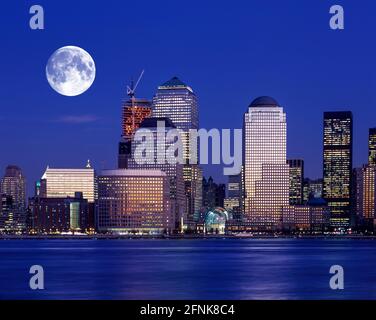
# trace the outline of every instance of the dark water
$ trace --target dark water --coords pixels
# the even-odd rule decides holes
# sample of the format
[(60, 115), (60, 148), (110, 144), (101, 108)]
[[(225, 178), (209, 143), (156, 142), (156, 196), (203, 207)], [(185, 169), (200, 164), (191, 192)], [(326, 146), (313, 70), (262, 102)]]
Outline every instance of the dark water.
[[(258, 240), (254, 239), (224, 240), (8, 240), (0, 241), (0, 299), (215, 299), (376, 299), (376, 240), (329, 240), (277, 239)], [(32, 291), (29, 287), (29, 269), (31, 265), (40, 265), (44, 267), (45, 277), (45, 291)], [(345, 271), (345, 290), (335, 292), (329, 288), (329, 270), (331, 265), (341, 265)]]

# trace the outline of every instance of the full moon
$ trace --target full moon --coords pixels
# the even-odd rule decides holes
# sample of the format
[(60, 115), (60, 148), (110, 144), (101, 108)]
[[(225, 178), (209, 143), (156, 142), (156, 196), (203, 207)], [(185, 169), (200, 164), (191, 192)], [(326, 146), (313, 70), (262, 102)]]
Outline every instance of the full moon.
[(56, 91), (62, 95), (69, 96), (76, 96), (81, 94), (90, 88), (94, 81), (96, 72), (94, 61), (88, 52), (79, 47), (73, 46), (66, 46), (61, 48), (60, 48), (53, 53), (49, 59), (46, 68), (46, 77), (51, 87)]

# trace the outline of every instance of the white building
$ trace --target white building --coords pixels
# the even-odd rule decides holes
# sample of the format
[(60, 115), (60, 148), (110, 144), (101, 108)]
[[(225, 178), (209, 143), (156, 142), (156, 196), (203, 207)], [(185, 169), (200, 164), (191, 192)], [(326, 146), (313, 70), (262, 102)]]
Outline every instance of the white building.
[(267, 97), (260, 97), (252, 102), (244, 116), (243, 130), (244, 134), (243, 157), (244, 173), (244, 183), (243, 187), (244, 199), (245, 216), (250, 223), (257, 229), (264, 229), (269, 230), (281, 227), (282, 211), (282, 206), (289, 206), (289, 167), (286, 163), (286, 115), (283, 110), (274, 99)]
[(96, 193), (95, 172), (88, 161), (87, 167), (80, 169), (72, 169), (52, 168), (48, 167), (42, 177), (41, 180), (43, 187), (42, 196), (49, 198), (58, 198), (75, 197), (75, 192), (82, 192), (83, 198), (88, 200), (89, 203), (93, 203), (96, 198)]

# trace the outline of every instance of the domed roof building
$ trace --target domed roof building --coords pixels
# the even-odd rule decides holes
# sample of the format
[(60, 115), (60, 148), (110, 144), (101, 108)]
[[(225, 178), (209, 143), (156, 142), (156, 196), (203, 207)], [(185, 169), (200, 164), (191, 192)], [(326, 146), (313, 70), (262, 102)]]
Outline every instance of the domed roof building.
[(204, 215), (204, 222), (206, 233), (213, 233), (224, 234), (225, 232), (226, 222), (231, 219), (232, 219), (232, 213), (231, 213), (220, 207), (217, 207), (213, 209), (208, 209), (206, 213)]
[(257, 98), (250, 104), (249, 108), (250, 107), (274, 107), (279, 106), (278, 102), (275, 99), (268, 96), (262, 96)]

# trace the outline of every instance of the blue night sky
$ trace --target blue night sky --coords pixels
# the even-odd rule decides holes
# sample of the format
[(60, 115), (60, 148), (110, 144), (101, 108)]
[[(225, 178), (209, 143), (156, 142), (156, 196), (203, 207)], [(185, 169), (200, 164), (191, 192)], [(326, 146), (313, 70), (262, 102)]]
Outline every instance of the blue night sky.
[[(54, 167), (84, 166), (87, 159), (91, 159), (97, 169), (115, 167), (120, 129), (121, 102), (125, 97), (125, 87), (132, 76), (136, 78), (141, 70), (145, 68), (145, 74), (137, 93), (138, 97), (152, 98), (158, 85), (176, 75), (193, 88), (200, 101), (200, 126), (204, 128), (241, 128), (243, 115), (252, 99), (262, 95), (271, 95), (286, 109), (288, 123), (288, 158), (304, 158), (306, 165), (306, 176), (314, 178), (322, 176), (322, 119), (324, 111), (351, 110), (354, 115), (354, 166), (367, 162), (367, 129), (376, 125), (376, 24), (375, 20), (376, 4), (374, 0), (352, 1), (297, 0), (199, 1), (79, 1), (7, 1), (2, 3), (0, 26), (1, 45), (0, 62), (0, 171), (11, 163), (21, 166), (27, 177), (30, 191), (35, 180), (40, 177), (47, 165)], [(91, 54), (95, 61), (97, 70), (96, 80), (88, 91), (77, 97), (62, 96), (52, 90), (46, 79), (45, 68), (48, 59), (55, 50), (65, 45), (75, 45), (83, 48)], [(329, 7), (339, 3), (345, 8), (345, 31), (334, 31), (329, 28)], [(45, 12), (45, 30), (30, 30), (29, 25), (29, 7), (34, 4), (43, 5)], [(225, 182), (220, 166), (205, 167), (205, 173)]]

